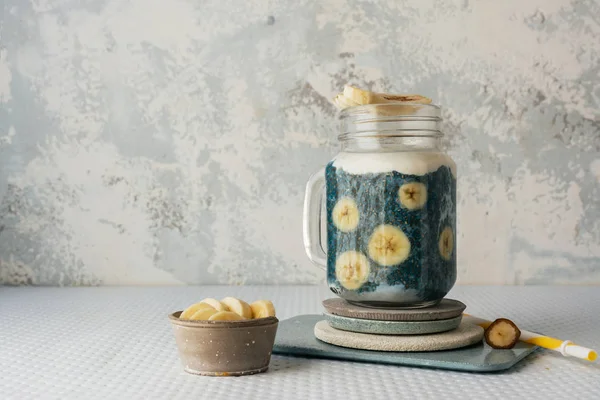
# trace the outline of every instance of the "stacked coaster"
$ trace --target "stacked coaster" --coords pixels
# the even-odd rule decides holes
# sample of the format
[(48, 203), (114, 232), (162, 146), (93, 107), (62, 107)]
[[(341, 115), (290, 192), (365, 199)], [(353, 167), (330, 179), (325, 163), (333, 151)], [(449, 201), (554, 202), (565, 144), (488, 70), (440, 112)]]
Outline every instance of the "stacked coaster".
[(466, 307), (462, 302), (445, 298), (435, 306), (418, 309), (387, 309), (369, 308), (349, 303), (339, 297), (323, 301), (326, 319), (315, 324), (314, 333), (318, 340), (334, 345), (358, 349), (385, 351), (429, 351), (454, 349), (468, 346), (481, 341), (483, 337), (483, 328), (462, 321), (462, 313)]

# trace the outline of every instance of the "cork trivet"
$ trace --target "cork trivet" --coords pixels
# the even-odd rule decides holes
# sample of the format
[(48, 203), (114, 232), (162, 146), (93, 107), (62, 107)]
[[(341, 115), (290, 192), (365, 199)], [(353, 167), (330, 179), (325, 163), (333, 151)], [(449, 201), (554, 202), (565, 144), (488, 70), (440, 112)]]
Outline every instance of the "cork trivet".
[(446, 332), (423, 335), (380, 335), (351, 332), (340, 330), (333, 328), (325, 321), (319, 321), (314, 328), (314, 333), (317, 339), (330, 344), (348, 348), (379, 351), (415, 352), (445, 350), (461, 348), (480, 342), (483, 338), (483, 328), (463, 321), (460, 326), (454, 330)]

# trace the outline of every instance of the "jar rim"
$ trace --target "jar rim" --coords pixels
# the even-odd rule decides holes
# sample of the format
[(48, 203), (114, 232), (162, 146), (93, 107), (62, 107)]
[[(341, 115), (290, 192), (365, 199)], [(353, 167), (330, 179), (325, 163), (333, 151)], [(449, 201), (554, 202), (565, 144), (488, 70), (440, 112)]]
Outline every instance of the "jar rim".
[(359, 105), (347, 108), (340, 112), (340, 119), (353, 118), (361, 120), (368, 119), (374, 122), (379, 120), (383, 121), (387, 121), (391, 119), (398, 118), (414, 120), (419, 120), (423, 118), (428, 119), (432, 118), (441, 120), (441, 107), (434, 104), (425, 104), (410, 102), (391, 102), (387, 103)]
[(439, 137), (444, 136), (440, 130), (441, 114), (441, 109), (438, 105), (406, 102), (390, 102), (392, 103), (362, 105), (347, 108), (341, 111), (339, 118), (341, 122), (341, 134), (337, 137), (341, 140), (351, 137), (381, 137), (420, 136)]

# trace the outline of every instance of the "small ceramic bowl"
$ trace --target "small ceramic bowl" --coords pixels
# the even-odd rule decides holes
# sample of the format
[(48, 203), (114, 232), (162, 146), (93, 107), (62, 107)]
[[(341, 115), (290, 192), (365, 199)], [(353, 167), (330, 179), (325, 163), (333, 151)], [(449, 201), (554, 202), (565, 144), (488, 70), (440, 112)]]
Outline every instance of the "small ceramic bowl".
[(179, 320), (180, 311), (169, 315), (174, 331), (176, 341), (182, 363), (186, 372), (194, 374), (214, 376), (236, 376), (254, 374), (266, 371), (268, 368), (278, 325), (278, 319), (274, 317), (237, 321), (201, 321)]

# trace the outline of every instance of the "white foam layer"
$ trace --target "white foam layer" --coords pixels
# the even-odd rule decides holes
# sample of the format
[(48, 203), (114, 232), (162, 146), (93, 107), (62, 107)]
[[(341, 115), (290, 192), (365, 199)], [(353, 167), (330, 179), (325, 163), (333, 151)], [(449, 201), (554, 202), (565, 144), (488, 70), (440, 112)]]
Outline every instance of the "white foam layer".
[(337, 168), (341, 169), (351, 174), (382, 173), (396, 171), (404, 174), (419, 175), (424, 175), (428, 173), (433, 172), (443, 166), (448, 166), (456, 179), (456, 165), (452, 159), (446, 154), (438, 152), (358, 152), (354, 153), (350, 152), (341, 152), (335, 157), (333, 165)]

